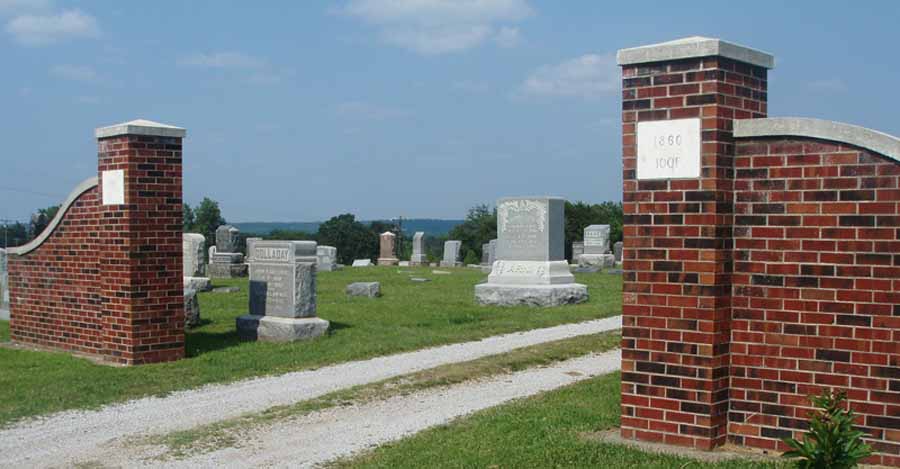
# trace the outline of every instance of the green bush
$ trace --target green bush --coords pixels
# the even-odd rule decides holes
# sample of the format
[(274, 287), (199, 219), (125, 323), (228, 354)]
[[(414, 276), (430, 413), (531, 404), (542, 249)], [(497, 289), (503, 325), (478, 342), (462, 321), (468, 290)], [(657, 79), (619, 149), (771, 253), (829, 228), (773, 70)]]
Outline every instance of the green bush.
[(809, 423), (810, 430), (805, 434), (802, 442), (792, 438), (783, 439), (792, 449), (781, 456), (788, 458), (798, 458), (797, 467), (803, 469), (846, 469), (856, 467), (858, 462), (872, 454), (871, 448), (862, 441), (863, 432), (853, 429), (854, 414), (852, 410), (844, 410), (843, 404), (846, 399), (846, 393), (842, 391), (837, 393), (827, 389), (819, 396), (810, 396), (811, 401), (819, 409), (813, 413)]
[(463, 263), (466, 265), (475, 264), (479, 264), (480, 260), (476, 252), (472, 250), (469, 250), (465, 256)]

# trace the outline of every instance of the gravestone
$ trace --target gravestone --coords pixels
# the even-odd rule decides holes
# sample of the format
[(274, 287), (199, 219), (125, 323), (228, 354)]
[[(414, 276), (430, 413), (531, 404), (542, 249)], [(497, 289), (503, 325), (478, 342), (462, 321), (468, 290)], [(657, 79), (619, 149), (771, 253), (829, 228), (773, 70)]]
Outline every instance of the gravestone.
[(381, 265), (386, 265), (390, 266), (397, 265), (399, 259), (397, 258), (395, 249), (396, 245), (396, 235), (390, 231), (380, 234), (380, 254), (376, 264)]
[(335, 247), (322, 245), (317, 247), (317, 267), (318, 271), (333, 271), (337, 270), (337, 248)]
[(564, 255), (564, 198), (540, 197), (508, 198), (500, 199), (497, 204), (498, 220), (498, 238), (495, 261), (487, 282), (475, 286), (475, 296), (478, 304), (503, 306), (522, 305), (547, 307), (584, 302), (588, 297), (587, 286), (576, 283)]
[(8, 270), (7, 253), (5, 249), (0, 248), (0, 320), (9, 321), (9, 281)]
[(425, 254), (424, 239), (424, 232), (416, 232), (413, 237), (413, 250), (410, 261), (410, 266), (418, 266), (427, 265), (427, 255)]
[(485, 243), (483, 244), (482, 245), (482, 250), (481, 265), (489, 265), (490, 253), (490, 243)]
[(353, 267), (367, 267), (372, 265), (372, 263), (370, 259), (358, 259), (353, 261), (352, 266)]
[(584, 242), (572, 242), (572, 264), (578, 264), (580, 256), (584, 254)]
[(621, 264), (623, 259), (623, 247), (624, 245), (622, 241), (614, 243), (613, 249), (614, 253), (615, 263), (617, 264)]
[(440, 267), (456, 267), (460, 265), (459, 256), (460, 258), (461, 241), (453, 240), (449, 240), (444, 243), (443, 259), (440, 263)]
[(346, 287), (345, 291), (348, 296), (361, 296), (371, 298), (381, 297), (381, 287), (380, 282), (356, 282), (350, 284)]
[(216, 241), (215, 252), (211, 251), (207, 273), (210, 278), (237, 278), (246, 276), (248, 267), (244, 260), (243, 254), (236, 252), (237, 250), (239, 231), (236, 227), (229, 225), (222, 225), (216, 229)]
[(205, 238), (203, 235), (194, 233), (183, 233), (183, 277), (205, 277), (205, 258), (206, 253), (205, 242)]
[(185, 328), (193, 328), (199, 326), (201, 321), (201, 316), (199, 303), (197, 294), (197, 290), (186, 288), (184, 290)]
[(314, 338), (322, 335), (329, 329), (329, 322), (316, 316), (316, 272), (317, 256), (316, 243), (312, 241), (268, 241), (258, 240), (253, 243), (250, 258), (249, 314), (237, 318), (237, 329), (241, 339), (280, 342), (286, 342)]
[(579, 258), (579, 266), (598, 266), (602, 268), (612, 267), (615, 261), (613, 256), (609, 250), (609, 243), (610, 225), (589, 225), (584, 230), (584, 252)]
[(491, 267), (496, 260), (496, 250), (498, 239), (492, 239), (489, 243), (489, 250), (488, 265)]

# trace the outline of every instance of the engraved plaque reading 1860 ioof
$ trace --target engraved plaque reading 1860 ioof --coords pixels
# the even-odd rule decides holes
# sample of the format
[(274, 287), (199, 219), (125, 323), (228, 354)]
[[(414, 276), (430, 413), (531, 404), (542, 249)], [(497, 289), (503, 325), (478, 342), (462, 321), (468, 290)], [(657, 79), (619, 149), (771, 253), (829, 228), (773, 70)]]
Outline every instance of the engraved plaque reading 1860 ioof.
[(701, 120), (697, 118), (674, 120), (641, 122), (637, 124), (637, 180), (683, 178), (696, 178), (700, 177), (701, 161)]

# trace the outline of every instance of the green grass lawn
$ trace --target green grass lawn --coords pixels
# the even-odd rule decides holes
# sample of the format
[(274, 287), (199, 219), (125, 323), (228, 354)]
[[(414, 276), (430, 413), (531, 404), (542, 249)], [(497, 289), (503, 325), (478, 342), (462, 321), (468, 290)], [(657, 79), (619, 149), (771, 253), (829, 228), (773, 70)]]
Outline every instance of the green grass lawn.
[[(494, 335), (616, 315), (621, 312), (621, 276), (604, 274), (576, 274), (577, 280), (589, 286), (590, 301), (585, 304), (546, 309), (481, 307), (474, 303), (474, 286), (486, 277), (475, 269), (450, 269), (453, 275), (433, 275), (430, 270), (390, 267), (372, 267), (320, 273), (318, 277), (318, 315), (332, 322), (329, 335), (312, 341), (287, 344), (240, 342), (236, 335), (234, 318), (247, 312), (247, 280), (215, 281), (216, 286), (232, 285), (241, 287), (241, 293), (205, 293), (200, 296), (203, 324), (187, 334), (187, 359), (171, 363), (124, 368), (99, 365), (61, 353), (21, 351), (0, 348), (0, 426), (18, 419), (67, 409), (86, 408), (148, 395), (160, 395), (209, 383), (221, 383), (255, 376), (275, 374), (450, 343), (474, 340)], [(349, 298), (344, 294), (345, 285), (357, 281), (381, 281), (383, 297), (379, 299)], [(414, 272), (413, 276), (432, 278), (433, 282), (415, 283), (399, 270)], [(9, 340), (8, 325), (0, 322), (0, 339)]]
[(483, 411), (449, 424), (433, 428), (401, 441), (383, 446), (350, 460), (338, 462), (335, 466), (345, 468), (542, 468), (556, 467), (649, 468), (725, 468), (735, 469), (775, 467), (789, 467), (787, 462), (776, 463), (733, 460), (718, 462), (702, 462), (683, 457), (644, 452), (626, 446), (598, 442), (595, 433), (617, 426), (619, 421), (619, 373), (614, 373), (582, 382), (565, 388)]

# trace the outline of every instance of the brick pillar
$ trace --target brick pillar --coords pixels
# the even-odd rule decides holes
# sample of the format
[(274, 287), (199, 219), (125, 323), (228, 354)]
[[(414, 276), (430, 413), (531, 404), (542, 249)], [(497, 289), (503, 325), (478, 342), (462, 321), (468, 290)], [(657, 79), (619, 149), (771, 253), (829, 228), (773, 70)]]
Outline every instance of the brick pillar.
[(697, 37), (620, 51), (617, 59), (623, 71), (624, 286), (621, 432), (623, 437), (709, 449), (725, 442), (729, 393), (729, 355), (731, 302), (734, 148), (732, 133), (734, 119), (766, 117), (766, 73), (775, 61), (770, 55), (715, 39)]
[(101, 224), (100, 267), (104, 354), (117, 363), (132, 365), (176, 360), (184, 357), (184, 330), (182, 242), (182, 140), (185, 134), (184, 129), (142, 120), (97, 129)]

